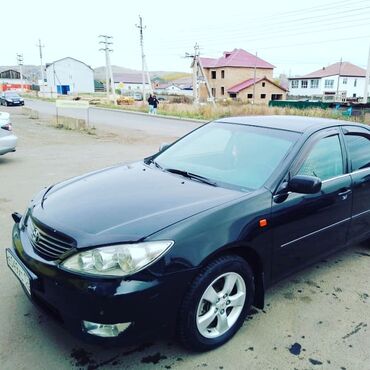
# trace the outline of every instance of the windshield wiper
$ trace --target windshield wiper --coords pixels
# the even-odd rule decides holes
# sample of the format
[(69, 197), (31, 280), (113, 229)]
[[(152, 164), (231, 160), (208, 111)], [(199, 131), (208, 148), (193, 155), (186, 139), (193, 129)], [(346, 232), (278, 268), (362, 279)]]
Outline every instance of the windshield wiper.
[(150, 165), (150, 164), (154, 164), (157, 168), (162, 169), (163, 169), (162, 166), (161, 166), (152, 158), (148, 158), (150, 159), (144, 159), (144, 163)]
[(176, 169), (168, 168), (164, 168), (164, 171), (170, 172), (171, 173), (178, 174), (187, 178), (196, 180), (203, 183), (213, 186), (217, 186), (217, 184), (216, 182), (209, 179), (200, 175), (195, 174), (187, 171)]

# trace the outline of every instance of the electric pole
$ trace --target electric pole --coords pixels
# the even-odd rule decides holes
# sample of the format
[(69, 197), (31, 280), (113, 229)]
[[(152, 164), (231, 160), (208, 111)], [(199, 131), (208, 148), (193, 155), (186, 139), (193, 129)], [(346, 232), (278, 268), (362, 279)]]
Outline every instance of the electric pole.
[(254, 75), (253, 79), (254, 77), (253, 84), (253, 97), (252, 104), (254, 104), (255, 100), (256, 96), (255, 98), (256, 90), (256, 74), (257, 58), (257, 51), (255, 54), (254, 71)]
[(198, 82), (198, 62), (197, 62), (199, 58), (199, 46), (197, 42), (194, 47), (194, 54), (193, 73), (193, 92), (194, 104), (199, 104)]
[[(40, 87), (42, 86), (43, 87), (42, 90), (43, 90), (45, 82), (44, 72), (43, 61), (42, 48), (45, 46), (41, 44), (41, 40), (39, 38), (39, 42), (38, 45), (36, 45), (39, 49), (40, 63), (40, 67), (41, 77), (42, 83)], [(40, 91), (43, 92), (45, 91)]]
[(194, 53), (192, 54), (189, 53), (185, 53), (185, 57), (188, 58), (192, 58), (193, 60), (192, 64), (193, 72), (193, 90), (194, 104), (198, 104), (199, 102), (199, 95), (200, 95), (198, 90), (199, 82), (198, 84), (199, 78), (199, 74), (200, 74), (204, 81), (206, 86), (209, 99), (212, 103), (214, 106), (215, 104), (215, 100), (212, 94), (212, 92), (206, 75), (202, 65), (199, 57), (200, 55), (199, 48), (200, 50), (198, 43), (196, 43), (194, 47)]
[(142, 64), (142, 89), (143, 103), (146, 99), (145, 92), (145, 83), (146, 85), (145, 79), (147, 79), (149, 87), (149, 93), (153, 93), (152, 89), (151, 82), (147, 66), (145, 53), (144, 52), (143, 35), (143, 31), (146, 27), (147, 26), (143, 26), (142, 19), (142, 18), (139, 14), (139, 22), (140, 23), (135, 26), (139, 29), (140, 39), (141, 52)]
[(23, 73), (22, 69), (23, 63), (23, 54), (17, 54), (17, 60), (19, 67), (20, 71), (21, 85), (21, 92), (23, 93), (24, 91), (23, 87), (24, 83), (23, 82)]
[(114, 43), (110, 40), (114, 37), (106, 35), (105, 35), (101, 35), (98, 37), (102, 39), (103, 40), (98, 42), (104, 46), (104, 47), (98, 50), (106, 52), (105, 53), (106, 65), (106, 87), (107, 97), (109, 100), (110, 88), (112, 92), (112, 96), (115, 103), (116, 104), (115, 88), (113, 74), (110, 59), (110, 52), (114, 52), (112, 51), (114, 50), (109, 47)]
[(363, 103), (366, 104), (368, 99), (368, 92), (370, 76), (370, 46), (369, 44), (369, 49), (368, 60), (366, 74), (365, 83), (364, 92)]
[(340, 59), (339, 68), (337, 82), (336, 97), (336, 101), (339, 101), (339, 89), (340, 79), (342, 64), (342, 58)]

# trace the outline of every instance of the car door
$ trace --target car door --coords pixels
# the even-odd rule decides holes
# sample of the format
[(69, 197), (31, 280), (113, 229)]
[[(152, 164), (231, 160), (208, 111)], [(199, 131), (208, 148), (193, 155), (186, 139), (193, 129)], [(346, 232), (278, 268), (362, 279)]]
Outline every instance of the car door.
[(305, 143), (299, 155), (291, 168), (284, 181), (296, 175), (307, 175), (319, 177), (322, 181), (321, 191), (315, 194), (300, 194), (288, 192), (284, 197), (274, 196), (272, 207), (273, 235), (274, 240), (272, 274), (273, 278), (280, 278), (324, 255), (345, 245), (350, 221), (352, 197), (351, 190), (351, 177), (347, 172), (347, 162), (343, 139), (338, 128), (318, 132)]
[(352, 218), (349, 230), (349, 241), (361, 240), (370, 236), (370, 130), (352, 126), (347, 126), (343, 128), (344, 138), (347, 149), (352, 180), (353, 182), (353, 195)]

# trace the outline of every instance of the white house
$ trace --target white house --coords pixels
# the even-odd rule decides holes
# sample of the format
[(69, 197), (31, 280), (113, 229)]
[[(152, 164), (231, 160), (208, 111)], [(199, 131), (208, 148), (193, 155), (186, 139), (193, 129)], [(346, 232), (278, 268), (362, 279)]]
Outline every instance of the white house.
[(366, 70), (348, 62), (338, 62), (303, 76), (297, 77), (289, 78), (289, 94), (294, 97), (321, 98), (325, 100), (341, 100), (357, 98), (362, 98), (364, 93), (366, 74)]
[(181, 85), (174, 83), (163, 83), (161, 84), (157, 84), (155, 87), (155, 91), (157, 94), (176, 95), (182, 95), (191, 96), (193, 95), (192, 86), (193, 85), (184, 85), (186, 84)]
[[(138, 73), (114, 73), (113, 76), (115, 87), (115, 89), (121, 90), (121, 94), (126, 94), (130, 95), (136, 92), (142, 92), (143, 85), (142, 82), (142, 74)], [(150, 92), (151, 85), (145, 80), (145, 91), (146, 93)]]
[(89, 93), (94, 92), (94, 73), (92, 68), (83, 62), (70, 57), (67, 57), (46, 65), (46, 73), (47, 85), (46, 90), (51, 93), (56, 93), (64, 95), (82, 93)]

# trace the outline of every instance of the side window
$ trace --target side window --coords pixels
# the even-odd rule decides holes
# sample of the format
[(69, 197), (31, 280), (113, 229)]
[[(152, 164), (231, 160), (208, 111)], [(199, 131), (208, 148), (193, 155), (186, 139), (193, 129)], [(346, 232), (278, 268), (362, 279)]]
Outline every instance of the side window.
[(370, 167), (370, 138), (369, 140), (370, 135), (366, 136), (359, 133), (351, 133), (345, 135), (345, 139), (351, 160), (352, 166), (352, 171), (354, 171)]
[(342, 153), (338, 134), (324, 138), (317, 142), (311, 150), (298, 172), (299, 175), (306, 175), (319, 177), (322, 181), (328, 179), (344, 174)]

